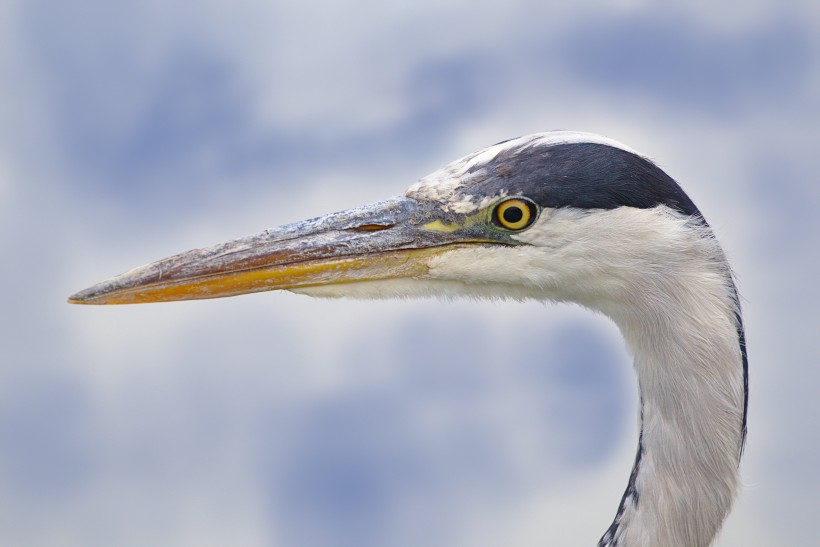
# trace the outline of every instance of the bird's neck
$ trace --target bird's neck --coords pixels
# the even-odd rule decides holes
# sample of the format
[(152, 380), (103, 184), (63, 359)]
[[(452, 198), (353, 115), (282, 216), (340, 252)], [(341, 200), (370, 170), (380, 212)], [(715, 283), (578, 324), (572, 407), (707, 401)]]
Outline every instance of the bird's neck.
[(665, 274), (660, 282), (668, 285), (659, 290), (635, 292), (630, 309), (611, 310), (611, 315), (620, 328), (633, 354), (641, 398), (641, 428), (637, 459), (614, 521), (599, 545), (710, 545), (731, 507), (738, 483), (738, 464), (745, 433), (746, 385), (744, 343), (735, 291), (728, 268), (715, 268), (713, 261), (700, 272)]

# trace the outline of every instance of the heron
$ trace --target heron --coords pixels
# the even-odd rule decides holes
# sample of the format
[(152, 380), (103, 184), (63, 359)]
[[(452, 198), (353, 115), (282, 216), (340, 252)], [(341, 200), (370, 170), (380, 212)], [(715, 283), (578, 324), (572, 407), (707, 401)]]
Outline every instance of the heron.
[(646, 156), (610, 138), (582, 132), (550, 131), (503, 141), (448, 164), (409, 187), (404, 194), (380, 202), (287, 225), (214, 246), (187, 251), (128, 271), (68, 297), (75, 304), (125, 304), (212, 298), (281, 289), (318, 297), (379, 298), (437, 296), (572, 302), (605, 315), (617, 325), (631, 353), (639, 387), (639, 435), (636, 459), (613, 520), (599, 541), (600, 546), (712, 545), (733, 503), (739, 484), (739, 463), (744, 449), (748, 400), (748, 361), (740, 304), (733, 273), (710, 225), (678, 183)]

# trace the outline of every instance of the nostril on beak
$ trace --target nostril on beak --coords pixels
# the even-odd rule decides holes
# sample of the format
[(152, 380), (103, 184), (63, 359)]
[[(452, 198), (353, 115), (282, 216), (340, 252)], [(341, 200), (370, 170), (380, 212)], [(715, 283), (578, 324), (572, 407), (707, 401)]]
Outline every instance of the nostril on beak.
[(351, 231), (362, 232), (369, 232), (386, 230), (396, 225), (394, 224), (381, 225), (379, 224), (366, 224), (350, 228)]

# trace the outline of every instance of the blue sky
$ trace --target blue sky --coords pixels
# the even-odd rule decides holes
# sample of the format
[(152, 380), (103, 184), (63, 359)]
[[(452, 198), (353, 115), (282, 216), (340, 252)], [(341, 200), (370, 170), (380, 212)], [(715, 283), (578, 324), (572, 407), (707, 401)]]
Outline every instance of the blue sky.
[(253, 0), (190, 4), (152, 1), (136, 4), (87, 0), (78, 2), (10, 1), (0, 6), (0, 239), (5, 258), (0, 327), (0, 544), (215, 544), (335, 546), (592, 544), (608, 526), (628, 477), (637, 437), (637, 396), (628, 357), (616, 329), (605, 319), (573, 307), (529, 303), (317, 301), (290, 294), (261, 294), (226, 300), (106, 309), (67, 306), (65, 296), (106, 277), (168, 254), (399, 194), (417, 179), (454, 158), (503, 139), (546, 129), (583, 129), (616, 138), (654, 158), (685, 187), (717, 232), (738, 274), (746, 312), (751, 371), (750, 436), (743, 468), (745, 486), (719, 545), (804, 544), (814, 537), (820, 486), (820, 431), (812, 418), (819, 416), (818, 279), (820, 96), (820, 9), (812, 2), (693, 2), (657, 7), (648, 2), (377, 3), (373, 2), (275, 4)]

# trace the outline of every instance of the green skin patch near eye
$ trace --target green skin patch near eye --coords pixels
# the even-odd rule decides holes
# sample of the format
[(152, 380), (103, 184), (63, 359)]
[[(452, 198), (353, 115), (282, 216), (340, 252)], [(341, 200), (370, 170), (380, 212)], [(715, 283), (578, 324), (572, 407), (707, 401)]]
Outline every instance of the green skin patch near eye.
[(423, 228), (428, 230), (441, 232), (450, 233), (454, 232), (462, 227), (462, 225), (455, 223), (449, 224), (445, 224), (440, 220), (436, 220), (434, 221), (423, 225)]
[(464, 218), (459, 222), (446, 223), (440, 218), (422, 225), (424, 229), (443, 233), (452, 233), (472, 227), (478, 224), (482, 225), (487, 229), (496, 229), (500, 228), (504, 231), (515, 231), (528, 227), (536, 215), (535, 207), (523, 199), (515, 198), (507, 198), (496, 204)]
[(423, 228), (427, 230), (447, 233), (451, 233), (468, 228), (477, 224), (487, 224), (488, 218), (487, 209), (463, 218), (462, 222), (444, 223), (442, 220), (438, 219), (423, 225)]

